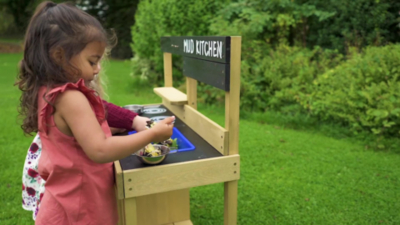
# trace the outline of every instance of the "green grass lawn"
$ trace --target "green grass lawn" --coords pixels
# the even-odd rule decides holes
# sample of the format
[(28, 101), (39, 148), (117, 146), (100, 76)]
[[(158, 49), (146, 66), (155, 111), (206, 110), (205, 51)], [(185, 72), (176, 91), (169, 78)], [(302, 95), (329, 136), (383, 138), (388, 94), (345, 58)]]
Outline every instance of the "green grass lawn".
[[(240, 120), (241, 178), (239, 182), (238, 223), (243, 225), (280, 224), (400, 224), (400, 154), (395, 152), (379, 152), (368, 149), (361, 143), (350, 138), (342, 139), (333, 138), (318, 132), (289, 129), (273, 123), (270, 119), (267, 124), (256, 118)], [(16, 65), (22, 54), (0, 54), (0, 114), (2, 121), (0, 128), (0, 181), (0, 197), (1, 203), (0, 224), (33, 224), (30, 214), (21, 208), (21, 173), (26, 153), (32, 137), (24, 137), (17, 123), (17, 110), (19, 92), (13, 84), (17, 70)], [(134, 87), (130, 77), (130, 63), (122, 61), (110, 61), (106, 67), (108, 79), (108, 91), (110, 101), (120, 105), (136, 103), (155, 103), (160, 101), (149, 87)], [(192, 221), (197, 225), (212, 225), (223, 224), (223, 184), (216, 184), (191, 189), (191, 207)], [(224, 121), (222, 108), (200, 105), (198, 109), (223, 126)]]

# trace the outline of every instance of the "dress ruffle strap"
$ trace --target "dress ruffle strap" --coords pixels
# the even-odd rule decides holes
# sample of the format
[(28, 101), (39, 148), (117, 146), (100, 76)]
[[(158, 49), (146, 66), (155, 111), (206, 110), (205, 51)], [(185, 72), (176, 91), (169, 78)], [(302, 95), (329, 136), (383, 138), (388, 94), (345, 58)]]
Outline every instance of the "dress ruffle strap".
[[(58, 95), (68, 90), (78, 90), (82, 92), (87, 98), (89, 102), (94, 110), (96, 117), (99, 122), (100, 123), (105, 120), (105, 112), (103, 104), (101, 99), (94, 90), (87, 87), (83, 79), (79, 79), (76, 83), (68, 83), (62, 86), (57, 87), (52, 89), (44, 94), (44, 99), (46, 103), (44, 105), (41, 109), (39, 115), (41, 123), (38, 128), (44, 132), (44, 133), (48, 134), (48, 127), (56, 125), (50, 120), (51, 116), (54, 112), (54, 108), (53, 106)], [(101, 110), (97, 109), (101, 108)]]

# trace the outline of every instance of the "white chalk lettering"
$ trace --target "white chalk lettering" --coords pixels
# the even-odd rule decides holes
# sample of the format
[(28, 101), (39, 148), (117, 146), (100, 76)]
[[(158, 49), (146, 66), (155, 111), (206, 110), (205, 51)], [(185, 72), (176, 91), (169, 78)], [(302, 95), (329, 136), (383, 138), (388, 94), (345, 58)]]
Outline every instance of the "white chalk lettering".
[(186, 54), (188, 51), (189, 40), (185, 39), (184, 38), (184, 42), (183, 40), (184, 44), (183, 42), (184, 46), (183, 50)]
[(186, 53), (191, 53), (191, 55), (194, 51), (194, 44), (193, 39), (184, 39), (183, 43), (184, 47), (183, 45), (183, 51)]
[(209, 41), (208, 44), (209, 48), (208, 49), (208, 56), (211, 56), (212, 58), (212, 41)]
[(205, 54), (206, 56), (210, 56), (209, 53), (210, 46), (210, 42), (208, 41), (206, 41), (207, 45), (207, 48)]
[(220, 41), (218, 47), (218, 51), (217, 56), (217, 58), (219, 53), (219, 58), (223, 59), (222, 58), (222, 47), (223, 43), (224, 42)]
[(213, 57), (217, 57), (217, 50), (216, 43), (218, 42), (214, 41), (213, 42), (213, 50), (212, 55)]
[(199, 54), (202, 55), (203, 55), (203, 44), (201, 40), (200, 42), (199, 40), (200, 50)]
[(186, 53), (194, 54), (198, 55), (203, 56), (218, 58), (222, 59), (223, 57), (223, 42), (221, 41), (210, 41), (198, 40), (188, 39), (184, 39), (183, 42), (183, 52)]
[(205, 53), (204, 48), (205, 44), (204, 46), (204, 41), (201, 41), (201, 46), (202, 52), (201, 50), (201, 55), (204, 55), (204, 51)]
[(202, 41), (202, 55), (205, 55), (206, 47), (206, 42), (204, 41)]
[(213, 46), (212, 41), (209, 41), (209, 56), (211, 56), (212, 58), (213, 54), (212, 56)]
[(205, 41), (205, 45), (207, 46), (207, 48), (205, 47), (205, 56), (209, 56), (209, 47), (210, 49), (209, 41)]
[(201, 53), (200, 42), (196, 40), (196, 53), (197, 55), (201, 55)]
[(194, 42), (192, 38), (190, 41), (191, 50), (190, 48), (190, 53), (193, 54), (194, 50)]

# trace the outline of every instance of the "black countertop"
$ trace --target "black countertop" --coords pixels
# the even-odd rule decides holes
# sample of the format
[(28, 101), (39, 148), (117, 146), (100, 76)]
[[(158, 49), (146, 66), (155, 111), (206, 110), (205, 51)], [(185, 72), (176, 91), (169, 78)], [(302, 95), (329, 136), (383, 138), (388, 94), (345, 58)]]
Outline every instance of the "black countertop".
[[(147, 165), (142, 163), (136, 155), (132, 155), (120, 160), (122, 170), (128, 170), (145, 167), (163, 165), (175, 163), (195, 160), (216, 157), (222, 156), (223, 155), (219, 152), (184, 123), (180, 119), (176, 117), (174, 126), (195, 146), (195, 150), (185, 152), (181, 152), (170, 154), (167, 157), (163, 162), (157, 165)], [(157, 117), (172, 116), (173, 114), (166, 108), (162, 105), (155, 105), (153, 106), (146, 106), (145, 111), (141, 116), (153, 118), (157, 121)]]

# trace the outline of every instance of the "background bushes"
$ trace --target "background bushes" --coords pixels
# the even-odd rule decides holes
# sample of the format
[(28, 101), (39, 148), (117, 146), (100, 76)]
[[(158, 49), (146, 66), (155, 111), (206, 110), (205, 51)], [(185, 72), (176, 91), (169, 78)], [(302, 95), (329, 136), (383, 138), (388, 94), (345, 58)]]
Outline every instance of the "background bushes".
[(130, 48), (130, 44), (132, 40), (130, 28), (135, 22), (135, 14), (139, 0), (89, 0), (83, 1), (75, 0), (75, 3), (81, 8), (90, 14), (96, 17), (103, 25), (107, 29), (112, 30), (116, 34), (118, 41), (116, 46), (112, 49), (111, 53), (111, 57), (115, 58), (126, 59), (132, 58), (133, 54)]
[[(74, 3), (83, 10), (96, 17), (103, 25), (108, 30), (112, 29), (115, 33), (117, 35), (118, 41), (117, 45), (112, 49), (111, 55), (113, 58), (128, 59), (133, 56), (130, 46), (132, 40), (130, 28), (135, 22), (134, 16), (136, 11), (139, 0), (69, 0), (68, 2)], [(26, 28), (30, 18), (34, 11), (37, 5), (45, 0), (0, 0), (0, 37), (23, 37)], [(52, 0), (56, 3), (67, 2), (64, 0)]]
[(400, 21), (399, 13), (400, 5), (400, 1), (394, 0), (356, 0), (352, 1), (340, 0), (330, 0), (326, 1), (316, 0), (305, 0), (304, 2), (314, 5), (319, 9), (329, 11), (335, 13), (334, 16), (328, 18), (322, 23), (314, 19), (309, 21), (308, 46), (318, 45), (325, 48), (338, 49), (343, 52), (347, 52), (350, 47), (356, 47), (359, 49), (368, 45), (380, 46), (399, 41), (400, 33), (399, 25)]
[[(156, 1), (142, 0), (139, 5), (135, 24), (132, 28), (132, 49), (135, 54), (132, 74), (135, 79), (146, 80), (157, 85), (162, 84), (163, 64), (160, 46), (160, 37), (174, 35), (242, 35), (242, 68), (241, 109), (256, 112), (271, 110), (287, 114), (301, 114), (311, 116), (321, 121), (332, 121), (348, 127), (353, 133), (370, 132), (381, 137), (398, 137), (400, 108), (398, 72), (400, 60), (399, 46), (400, 34), (400, 2), (395, 0), (294, 0), (273, 0), (253, 1), (249, 0), (225, 1), (186, 1), (166, 0)], [(207, 86), (200, 85), (199, 100), (209, 104), (224, 100), (223, 92)], [(178, 87), (183, 81), (180, 58), (174, 58), (174, 80)]]
[(368, 47), (361, 53), (354, 53), (349, 56), (349, 59), (336, 67), (328, 70), (321, 74), (308, 84), (311, 87), (303, 91), (297, 92), (296, 97), (297, 102), (301, 105), (311, 114), (322, 120), (332, 120), (347, 125), (355, 132), (366, 130), (385, 137), (400, 137), (400, 49), (400, 45), (390, 45), (383, 47)]

